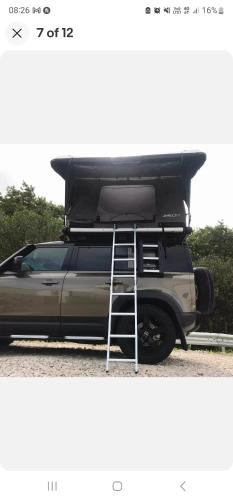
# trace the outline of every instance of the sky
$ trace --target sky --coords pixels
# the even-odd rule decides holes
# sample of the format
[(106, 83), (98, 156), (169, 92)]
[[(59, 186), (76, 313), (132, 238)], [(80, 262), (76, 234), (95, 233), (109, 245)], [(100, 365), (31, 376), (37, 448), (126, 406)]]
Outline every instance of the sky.
[(191, 193), (191, 227), (203, 227), (207, 225), (215, 225), (219, 220), (223, 220), (229, 227), (233, 227), (233, 145), (186, 145), (164, 145), (126, 144), (66, 145), (31, 145), (1, 145), (0, 192), (4, 194), (8, 185), (19, 187), (23, 181), (34, 186), (36, 194), (44, 197), (49, 201), (59, 204), (64, 204), (64, 190), (65, 184), (62, 178), (53, 171), (50, 165), (50, 160), (56, 157), (65, 156), (81, 157), (90, 156), (124, 156), (146, 154), (154, 154), (198, 150), (207, 153), (207, 161), (193, 179)]

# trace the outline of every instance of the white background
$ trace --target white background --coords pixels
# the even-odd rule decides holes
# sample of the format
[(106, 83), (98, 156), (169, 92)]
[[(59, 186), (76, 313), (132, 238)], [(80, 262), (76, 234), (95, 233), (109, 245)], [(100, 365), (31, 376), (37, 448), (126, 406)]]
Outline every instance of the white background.
[(233, 142), (233, 58), (228, 52), (202, 51), (155, 51), (85, 51), (45, 52), (11, 51), (0, 57), (0, 132), (1, 142), (10, 143), (42, 143), (93, 144), (100, 143), (169, 144), (189, 143), (216, 144)]
[(11, 430), (1, 435), (0, 462), (6, 469), (31, 470), (119, 470), (153, 471), (158, 470), (228, 470), (232, 463), (233, 435), (231, 431), (231, 379), (169, 379), (143, 378), (139, 376), (133, 379), (115, 378), (89, 378), (27, 379), (0, 379), (1, 403), (0, 428)]

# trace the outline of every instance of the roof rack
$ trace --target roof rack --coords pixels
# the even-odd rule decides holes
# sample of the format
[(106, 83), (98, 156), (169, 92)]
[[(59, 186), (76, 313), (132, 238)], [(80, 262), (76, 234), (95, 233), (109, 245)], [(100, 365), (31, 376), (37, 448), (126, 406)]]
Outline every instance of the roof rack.
[[(142, 233), (146, 233), (144, 232), (153, 233), (183, 233), (190, 232), (191, 228), (177, 227), (163, 227), (159, 228), (145, 227), (137, 227), (135, 232)], [(97, 227), (89, 228), (91, 227), (86, 227), (84, 228), (65, 228), (71, 233), (113, 233), (113, 227), (95, 228)], [(130, 227), (122, 227), (118, 229), (115, 230), (118, 231), (123, 232), (127, 232), (134, 231), (134, 228)]]

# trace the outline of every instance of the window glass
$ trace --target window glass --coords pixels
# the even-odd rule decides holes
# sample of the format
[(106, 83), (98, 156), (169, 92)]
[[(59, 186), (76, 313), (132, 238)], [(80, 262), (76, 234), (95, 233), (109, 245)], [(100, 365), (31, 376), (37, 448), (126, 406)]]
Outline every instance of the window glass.
[[(111, 268), (112, 247), (79, 247), (77, 259), (74, 265), (74, 269), (78, 271), (105, 271), (110, 272)], [(115, 254), (115, 258), (128, 258), (133, 257), (133, 248), (128, 249), (127, 247), (116, 247)], [(115, 264), (115, 271), (126, 271), (129, 269), (133, 269), (133, 261), (124, 261), (120, 262), (116, 261)]]
[[(125, 247), (116, 247), (115, 256), (117, 258), (125, 258), (132, 259), (134, 256), (134, 251), (133, 246)], [(134, 264), (133, 260), (125, 261), (120, 262), (120, 261), (115, 262), (115, 269), (116, 271), (131, 270), (134, 268)]]
[(68, 247), (60, 248), (44, 248), (40, 247), (35, 249), (23, 258), (21, 266), (21, 271), (58, 271), (62, 270), (63, 264), (68, 251)]
[(75, 264), (75, 270), (82, 271), (110, 271), (111, 267), (111, 247), (80, 247), (78, 251), (78, 257)]
[(189, 250), (185, 245), (176, 245), (172, 246), (167, 246), (165, 249), (165, 256), (163, 264), (163, 268), (162, 271), (167, 272), (193, 272), (191, 257)]

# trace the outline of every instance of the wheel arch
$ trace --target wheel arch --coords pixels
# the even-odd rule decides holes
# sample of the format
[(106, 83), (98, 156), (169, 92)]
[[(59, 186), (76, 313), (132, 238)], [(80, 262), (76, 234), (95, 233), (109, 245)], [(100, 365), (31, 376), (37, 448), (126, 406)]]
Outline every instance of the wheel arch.
[[(149, 290), (148, 292), (144, 291), (138, 291), (137, 295), (138, 299), (138, 304), (151, 304), (159, 307), (168, 313), (174, 323), (176, 330), (177, 339), (181, 339), (181, 345), (186, 351), (187, 346), (185, 334), (179, 319), (179, 316), (182, 312), (180, 305), (171, 297), (161, 292), (157, 293)], [(115, 300), (114, 305), (114, 310), (119, 312), (131, 307), (133, 304), (134, 299), (128, 297), (124, 299), (120, 298)], [(114, 331), (117, 326), (118, 319), (115, 319), (113, 327)]]

